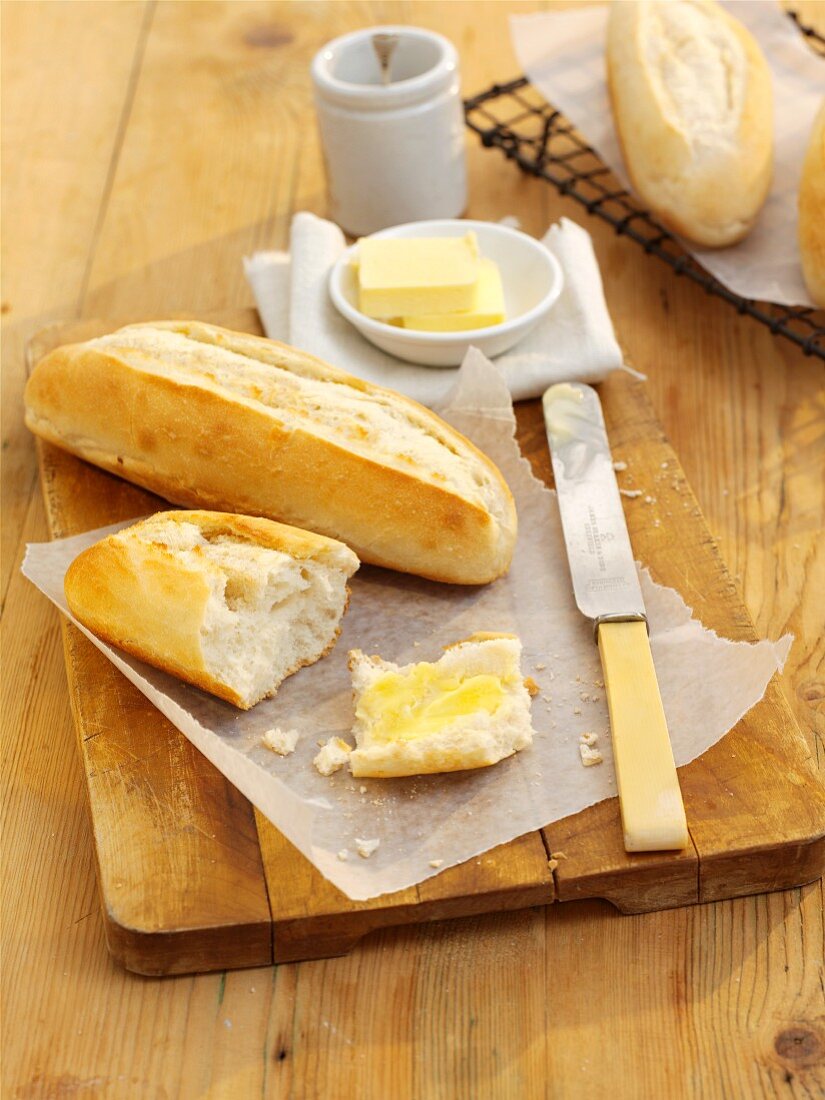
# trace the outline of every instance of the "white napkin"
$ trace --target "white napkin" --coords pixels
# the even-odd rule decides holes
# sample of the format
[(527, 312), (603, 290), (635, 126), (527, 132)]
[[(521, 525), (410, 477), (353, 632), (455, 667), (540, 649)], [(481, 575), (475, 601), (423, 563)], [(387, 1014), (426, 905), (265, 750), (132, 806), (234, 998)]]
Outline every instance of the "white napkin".
[[(721, 250), (704, 249), (683, 242), (687, 250), (728, 289), (744, 297), (787, 305), (813, 305), (803, 282), (797, 242), (797, 199), (803, 159), (815, 117), (825, 91), (825, 65), (804, 42), (802, 35), (779, 5), (758, 0), (741, 0), (723, 5), (749, 29), (761, 46), (772, 73), (774, 96), (775, 163), (772, 188), (754, 229), (741, 243)], [(604, 55), (607, 7), (597, 7), (513, 16), (510, 21), (513, 44), (521, 68), (548, 101), (568, 117), (625, 186), (629, 185), (614, 127), (607, 88)]]
[[(291, 252), (258, 252), (243, 262), (267, 336), (287, 342), (372, 383), (393, 388), (428, 406), (438, 403), (454, 384), (459, 368), (443, 369), (407, 364), (368, 343), (335, 309), (328, 291), (329, 271), (347, 246), (343, 233), (335, 224), (305, 212), (294, 216), (291, 232)], [(589, 234), (574, 222), (564, 219), (550, 228), (542, 241), (561, 264), (565, 278), (563, 293), (548, 314), (514, 349), (496, 359), (515, 401), (540, 395), (551, 383), (569, 380), (596, 382), (624, 364), (605, 301), (599, 268)]]

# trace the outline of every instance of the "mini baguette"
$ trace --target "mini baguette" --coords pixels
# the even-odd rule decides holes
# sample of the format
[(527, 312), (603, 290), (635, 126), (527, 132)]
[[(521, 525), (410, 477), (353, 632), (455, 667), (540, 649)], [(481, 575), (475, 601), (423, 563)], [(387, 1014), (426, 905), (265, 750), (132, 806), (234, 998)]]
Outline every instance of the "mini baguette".
[(750, 231), (769, 191), (773, 166), (772, 89), (768, 66), (750, 31), (712, 0), (624, 0), (610, 5), (607, 39), (607, 72), (612, 107), (625, 164), (636, 192), (665, 226), (701, 246), (720, 247), (737, 242)]
[(508, 570), (515, 542), (517, 522), (513, 499), (495, 464), (430, 411), (391, 391), (373, 386), (283, 344), (199, 323), (184, 321), (134, 325), (97, 339), (56, 349), (37, 364), (25, 389), (26, 424), (41, 437), (176, 504), (264, 516), (336, 538), (353, 548), (363, 561), (458, 584), (485, 584)]
[(354, 553), (340, 542), (264, 519), (204, 511), (161, 512), (91, 545), (70, 564), (63, 584), (69, 608), (76, 619), (104, 641), (244, 709), (276, 693), (281, 682), (298, 669), (319, 659), (335, 644), (349, 596), (347, 581), (360, 565)]
[(813, 301), (820, 307), (825, 307), (825, 103), (824, 101), (813, 126), (804, 162), (799, 194), (799, 214), (798, 231), (801, 259), (805, 281)]

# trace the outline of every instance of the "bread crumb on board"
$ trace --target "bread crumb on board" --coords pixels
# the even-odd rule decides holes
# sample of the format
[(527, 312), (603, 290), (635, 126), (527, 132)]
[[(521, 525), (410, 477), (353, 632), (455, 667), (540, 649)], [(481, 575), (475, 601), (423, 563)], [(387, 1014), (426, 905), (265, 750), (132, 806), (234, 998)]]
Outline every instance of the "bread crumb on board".
[(429, 865), (431, 868), (438, 869), (443, 865), (444, 861), (443, 859), (433, 859), (429, 861)]
[(349, 856), (348, 849), (341, 849), (337, 854), (338, 860), (343, 861), (347, 861)]
[(341, 769), (348, 761), (353, 748), (339, 737), (331, 737), (323, 746), (313, 760), (313, 764), (320, 775), (329, 776)]
[(380, 839), (376, 838), (370, 839), (355, 838), (355, 846), (359, 856), (365, 859), (369, 858), (377, 849), (380, 845)]
[(628, 489), (620, 488), (620, 494), (628, 498), (634, 499), (642, 496), (642, 490), (636, 489)]
[(599, 749), (580, 742), (579, 745), (579, 752), (583, 766), (588, 767), (600, 764), (604, 761)]
[(629, 467), (626, 461), (619, 460), (613, 462), (613, 467), (614, 471), (619, 472), (625, 471)]
[(290, 755), (295, 749), (300, 733), (294, 729), (283, 730), (276, 727), (263, 732), (262, 739), (263, 745), (280, 756)]

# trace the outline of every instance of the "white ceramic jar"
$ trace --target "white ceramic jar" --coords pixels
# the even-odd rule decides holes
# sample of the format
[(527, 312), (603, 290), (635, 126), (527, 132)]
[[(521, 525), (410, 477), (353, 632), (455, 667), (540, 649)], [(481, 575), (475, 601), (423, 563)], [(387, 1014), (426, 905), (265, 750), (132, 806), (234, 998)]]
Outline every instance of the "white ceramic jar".
[[(463, 109), (460, 95), (457, 51), (445, 37), (425, 29), (403, 26), (379, 26), (350, 33), (328, 43), (313, 59), (312, 76), (323, 150), (327, 169), (331, 216), (347, 233), (358, 237), (400, 223), (437, 218), (459, 217), (467, 202)], [(373, 46), (373, 36), (380, 33), (399, 36), (390, 69), (390, 83), (382, 86), (380, 68)]]

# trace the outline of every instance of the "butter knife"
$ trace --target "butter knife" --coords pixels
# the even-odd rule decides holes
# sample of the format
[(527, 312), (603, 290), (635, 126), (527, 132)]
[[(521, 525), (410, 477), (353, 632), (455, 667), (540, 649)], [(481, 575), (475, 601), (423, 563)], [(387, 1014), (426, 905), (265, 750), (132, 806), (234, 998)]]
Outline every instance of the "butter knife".
[(625, 847), (628, 852), (683, 849), (688, 843), (686, 817), (649, 643), (646, 615), (614, 469), (599, 398), (590, 385), (563, 383), (550, 387), (543, 396), (543, 409), (575, 599), (580, 611), (593, 622), (605, 680)]

